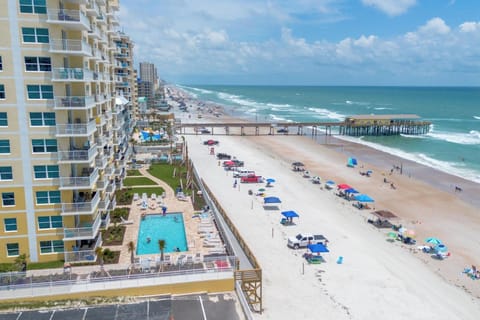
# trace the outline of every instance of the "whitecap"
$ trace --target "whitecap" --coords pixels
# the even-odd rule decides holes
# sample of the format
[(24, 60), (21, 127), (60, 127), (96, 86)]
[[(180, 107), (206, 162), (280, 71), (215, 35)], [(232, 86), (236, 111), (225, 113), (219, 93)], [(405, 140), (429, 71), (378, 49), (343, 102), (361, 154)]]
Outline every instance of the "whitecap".
[(480, 120), (480, 116), (474, 116), (472, 117), (478, 120)]
[(436, 140), (441, 140), (453, 143), (465, 145), (471, 145), (480, 144), (480, 134), (478, 131), (472, 130), (468, 133), (443, 132), (431, 130), (431, 131), (425, 135)]

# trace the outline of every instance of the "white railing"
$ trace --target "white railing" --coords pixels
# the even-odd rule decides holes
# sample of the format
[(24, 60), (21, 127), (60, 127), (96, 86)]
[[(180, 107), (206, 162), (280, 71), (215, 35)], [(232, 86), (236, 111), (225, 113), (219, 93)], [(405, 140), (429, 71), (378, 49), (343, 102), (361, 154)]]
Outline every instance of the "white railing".
[(100, 202), (100, 193), (97, 192), (93, 198), (89, 201), (84, 202), (68, 203), (62, 203), (62, 215), (80, 215), (84, 214), (86, 215), (90, 214), (90, 215), (94, 213), (95, 210), (98, 206)]
[(79, 53), (84, 54), (90, 56), (92, 50), (90, 45), (86, 42), (82, 40), (72, 39), (50, 39), (50, 52), (67, 53)]
[(110, 193), (114, 193), (116, 189), (116, 186), (114, 182), (112, 182), (107, 186), (106, 191), (106, 192)]
[(105, 168), (108, 162), (108, 160), (106, 156), (101, 156), (100, 158), (96, 158), (95, 161), (95, 166), (100, 169), (101, 169)]
[(64, 124), (57, 124), (56, 127), (56, 134), (59, 135), (63, 135), (72, 136), (81, 135), (88, 136), (92, 134), (96, 131), (96, 124), (95, 120), (93, 120), (86, 123)]
[(79, 68), (53, 68), (52, 79), (54, 81), (92, 81), (94, 78), (94, 74), (92, 70)]
[(101, 221), (101, 226), (99, 227), (104, 228), (108, 228), (108, 226), (110, 222), (110, 212), (107, 212), (104, 217), (103, 215)]
[(66, 240), (81, 239), (93, 239), (98, 233), (99, 228), (101, 223), (101, 214), (97, 214), (97, 215), (91, 226), (79, 226), (75, 228), (64, 228), (64, 241)]
[(68, 110), (79, 109), (81, 110), (93, 108), (95, 106), (95, 102), (93, 96), (56, 96), (54, 99), (54, 108), (60, 110)]
[(100, 201), (98, 209), (102, 211), (104, 211), (108, 210), (110, 203), (111, 202), (109, 196), (107, 196), (105, 200)]
[(85, 162), (90, 162), (90, 160), (94, 157), (95, 157), (98, 152), (96, 143), (88, 149), (82, 150), (75, 150), (63, 151), (61, 150), (57, 152), (59, 161)]
[(93, 188), (93, 184), (95, 183), (99, 176), (97, 167), (95, 168), (92, 173), (85, 177), (82, 176), (78, 176), (66, 177), (59, 178), (60, 182), (60, 188)]
[(47, 9), (47, 22), (52, 23), (60, 23), (71, 24), (80, 23), (84, 25), (88, 30), (89, 24), (89, 20), (84, 13), (79, 10), (54, 9), (53, 9)]
[(99, 13), (99, 8), (95, 0), (89, 0), (87, 4), (86, 5), (86, 9), (87, 15), (92, 16), (97, 16)]
[(108, 184), (109, 182), (109, 180), (105, 178), (102, 179), (104, 180), (97, 181), (96, 185), (96, 189), (99, 190), (104, 190)]
[(108, 209), (110, 210), (114, 210), (116, 207), (116, 197), (114, 197), (110, 202)]

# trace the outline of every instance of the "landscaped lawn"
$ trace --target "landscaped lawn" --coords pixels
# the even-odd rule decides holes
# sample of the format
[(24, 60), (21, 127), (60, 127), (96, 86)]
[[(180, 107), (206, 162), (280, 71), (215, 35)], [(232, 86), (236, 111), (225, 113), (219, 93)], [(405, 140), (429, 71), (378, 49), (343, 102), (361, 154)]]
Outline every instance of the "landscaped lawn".
[(127, 176), (142, 176), (142, 175), (139, 170), (127, 170)]
[[(179, 168), (169, 164), (152, 164), (148, 172), (152, 175), (165, 182), (174, 190), (181, 185), (180, 182), (180, 177), (184, 177), (186, 172), (186, 167), (180, 167), (181, 173), (178, 172)], [(175, 168), (177, 169), (175, 178), (173, 177), (173, 173)], [(185, 179), (183, 179), (183, 185), (185, 185)]]
[(152, 185), (156, 185), (156, 183), (150, 179), (146, 177), (140, 176), (142, 177), (128, 177), (124, 179), (123, 184), (125, 186), (139, 186)]

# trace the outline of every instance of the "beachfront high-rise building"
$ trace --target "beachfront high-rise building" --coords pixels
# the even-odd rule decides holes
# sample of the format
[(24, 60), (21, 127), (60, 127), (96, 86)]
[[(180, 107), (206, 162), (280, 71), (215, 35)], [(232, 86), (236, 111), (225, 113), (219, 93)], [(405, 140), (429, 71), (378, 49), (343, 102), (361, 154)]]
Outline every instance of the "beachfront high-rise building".
[(139, 96), (144, 97), (147, 99), (148, 108), (153, 108), (154, 106), (155, 92), (157, 88), (158, 81), (157, 70), (153, 63), (145, 62), (141, 62), (139, 65), (140, 73), (139, 92)]
[[(118, 22), (115, 14), (119, 7), (118, 0), (5, 0), (0, 2), (0, 134), (0, 262), (13, 262), (18, 255), (26, 254), (29, 261), (91, 261), (96, 259), (95, 249), (102, 245), (100, 228), (109, 222), (109, 212), (116, 206), (115, 191), (122, 183), (129, 154), (128, 141), (129, 117), (127, 103), (117, 103), (116, 92), (121, 88), (127, 100), (137, 100), (128, 96), (132, 89), (116, 83), (115, 66), (118, 62), (131, 60), (131, 47), (125, 49), (117, 44), (130, 43), (118, 31)], [(117, 55), (128, 51), (128, 60)]]

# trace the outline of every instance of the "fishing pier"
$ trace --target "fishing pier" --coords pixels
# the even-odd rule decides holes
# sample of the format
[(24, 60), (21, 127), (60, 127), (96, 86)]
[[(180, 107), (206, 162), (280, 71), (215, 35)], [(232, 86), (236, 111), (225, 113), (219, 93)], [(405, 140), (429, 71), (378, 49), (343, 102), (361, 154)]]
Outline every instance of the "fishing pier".
[(428, 133), (432, 122), (421, 120), (419, 116), (412, 114), (398, 114), (396, 115), (359, 115), (347, 117), (343, 122), (207, 122), (191, 122), (185, 123), (177, 122), (175, 126), (177, 133), (184, 134), (239, 135), (287, 135), (291, 134), (316, 136), (321, 135), (370, 136), (384, 136), (404, 134), (413, 135), (419, 135)]

